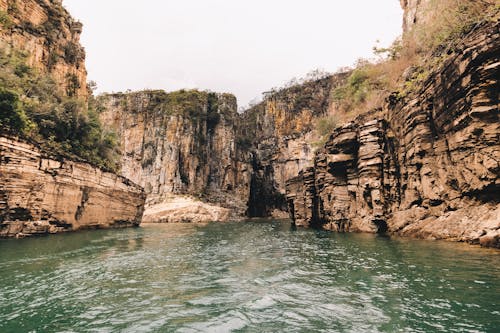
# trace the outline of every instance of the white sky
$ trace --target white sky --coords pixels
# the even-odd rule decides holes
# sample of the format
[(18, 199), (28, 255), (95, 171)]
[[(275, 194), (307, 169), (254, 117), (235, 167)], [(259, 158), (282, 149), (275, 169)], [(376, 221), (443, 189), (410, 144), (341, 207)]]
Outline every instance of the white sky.
[(231, 92), (237, 96), (240, 105), (245, 105), (251, 100), (273, 87), (281, 85), (293, 77), (302, 76), (315, 68), (334, 72), (339, 67), (351, 65), (360, 57), (371, 57), (376, 40), (380, 40), (382, 46), (388, 45), (401, 33), (402, 11), (398, 0), (140, 0), (64, 0), (64, 4), (71, 14), (85, 25), (81, 43), (86, 48), (89, 79), (97, 82), (99, 92), (106, 92), (147, 89), (163, 89), (169, 91), (187, 88), (207, 89), (219, 92)]

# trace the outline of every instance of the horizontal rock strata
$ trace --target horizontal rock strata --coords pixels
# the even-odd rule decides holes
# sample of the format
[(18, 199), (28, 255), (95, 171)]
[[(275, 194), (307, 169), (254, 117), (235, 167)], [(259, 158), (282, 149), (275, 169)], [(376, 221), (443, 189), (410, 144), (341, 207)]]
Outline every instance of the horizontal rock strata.
[(35, 146), (12, 138), (0, 137), (0, 237), (22, 237), (32, 235), (72, 231), (84, 229), (129, 227), (140, 225), (145, 198), (142, 188), (119, 176), (104, 171), (85, 163), (47, 157)]
[(500, 36), (497, 22), (483, 25), (469, 35), (461, 48), (450, 55), (438, 71), (430, 75), (419, 92), (403, 100), (392, 99), (387, 106), (385, 117), (369, 121), (366, 116), (335, 130), (327, 144), (314, 157), (314, 167), (303, 171), (287, 183), (287, 201), (293, 218), (298, 225), (318, 225), (328, 229), (340, 231), (387, 232), (422, 238), (464, 241), (500, 248), (500, 166), (499, 84), (500, 72)]

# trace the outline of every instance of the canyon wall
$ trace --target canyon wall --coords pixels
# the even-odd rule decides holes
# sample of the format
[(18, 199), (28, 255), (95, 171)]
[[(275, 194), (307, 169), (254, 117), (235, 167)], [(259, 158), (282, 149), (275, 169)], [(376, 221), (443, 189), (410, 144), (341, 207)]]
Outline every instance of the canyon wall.
[(417, 92), (404, 98), (392, 95), (385, 107), (385, 115), (375, 119), (368, 114), (335, 130), (323, 149), (319, 150), (314, 159), (314, 165), (287, 182), (287, 199), (292, 217), (298, 225), (314, 225), (337, 231), (387, 232), (423, 238), (455, 240), (481, 244), (485, 246), (500, 247), (500, 184), (499, 179), (500, 145), (499, 110), (500, 44), (499, 21), (480, 25), (465, 38), (460, 46), (450, 50), (444, 63), (432, 73)]
[(0, 0), (0, 49), (4, 52), (22, 52), (22, 56), (26, 57), (27, 65), (49, 75), (55, 80), (62, 93), (72, 96), (88, 97), (85, 63), (85, 51), (79, 42), (82, 29), (82, 24), (74, 20), (64, 8), (61, 0)]
[[(2, 69), (14, 71), (0, 87), (8, 92), (2, 95), (2, 116), (9, 120), (11, 116), (20, 114), (26, 117), (24, 108), (31, 100), (32, 115), (45, 117), (47, 135), (34, 134), (29, 142), (16, 136), (30, 137), (22, 127), (12, 127), (0, 120), (0, 237), (20, 237), (93, 228), (108, 228), (136, 226), (141, 222), (145, 199), (143, 189), (124, 178), (104, 171), (88, 163), (74, 154), (68, 142), (52, 142), (57, 132), (67, 132), (70, 127), (56, 126), (59, 116), (68, 116), (61, 112), (51, 118), (50, 112), (64, 108), (64, 98), (71, 97), (85, 105), (89, 96), (86, 82), (85, 53), (79, 42), (82, 25), (73, 19), (58, 0), (0, 0), (0, 50), (2, 57), (10, 62), (6, 65), (2, 62)], [(72, 109), (83, 118), (90, 117), (85, 107)], [(35, 133), (36, 126), (43, 126), (43, 122), (28, 124)], [(56, 82), (52, 92), (47, 89), (48, 81)], [(64, 119), (75, 122), (78, 115), (74, 114)], [(61, 157), (64, 152), (71, 160)], [(22, 106), (16, 98), (25, 102)], [(60, 152), (51, 153), (47, 149)], [(10, 99), (4, 96), (15, 96)], [(48, 103), (37, 103), (41, 100)]]
[(266, 94), (263, 102), (251, 108), (242, 114), (238, 129), (238, 137), (252, 157), (251, 162), (252, 169), (251, 176), (250, 196), (248, 202), (248, 213), (249, 217), (286, 216), (282, 214), (287, 210), (285, 198), (285, 184), (288, 179), (294, 177), (300, 170), (311, 165), (316, 147), (321, 138), (315, 130), (318, 120), (330, 116), (335, 112), (331, 97), (331, 92), (345, 80), (346, 74), (340, 74), (311, 81)]
[(20, 237), (85, 229), (127, 227), (140, 225), (145, 198), (142, 188), (115, 174), (104, 172), (88, 164), (47, 156), (34, 145), (11, 138), (0, 136), (0, 237)]
[[(230, 209), (233, 217), (244, 216), (250, 185), (250, 172), (248, 164), (248, 154), (238, 149), (235, 130), (239, 118), (235, 96), (228, 94), (220, 94), (191, 90), (168, 93), (161, 91), (147, 91), (124, 94), (112, 94), (100, 96), (98, 102), (101, 120), (119, 134), (122, 153), (121, 164), (121, 174), (143, 186), (148, 196), (147, 208), (168, 203), (174, 195), (187, 195), (215, 205), (206, 209), (217, 209), (217, 205)], [(157, 206), (154, 210), (161, 211)], [(151, 210), (147, 209), (146, 214)]]
[[(146, 221), (154, 221), (153, 217), (165, 221), (179, 221), (179, 218), (167, 218), (167, 211), (173, 216), (182, 210), (185, 215), (197, 215), (179, 206), (179, 195), (184, 195), (212, 205), (208, 210), (217, 210), (219, 206), (231, 211), (215, 214), (223, 219), (231, 218), (277, 216), (286, 218), (285, 182), (304, 167), (310, 165), (313, 158), (314, 144), (320, 139), (314, 130), (317, 120), (328, 115), (331, 110), (331, 91), (344, 80), (345, 74), (316, 80), (267, 94), (265, 100), (242, 114), (238, 114), (235, 96), (192, 90), (167, 93), (162, 91), (148, 91), (98, 96), (97, 103), (101, 121), (119, 135), (121, 150), (121, 174), (144, 187), (148, 196), (145, 217)], [(192, 204), (195, 211), (198, 204)]]

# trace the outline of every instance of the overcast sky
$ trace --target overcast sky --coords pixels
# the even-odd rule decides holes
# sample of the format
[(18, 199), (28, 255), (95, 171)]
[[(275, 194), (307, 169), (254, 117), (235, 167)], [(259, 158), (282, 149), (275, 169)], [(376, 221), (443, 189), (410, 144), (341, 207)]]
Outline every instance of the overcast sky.
[(148, 89), (163, 89), (169, 91), (185, 88), (195, 88), (234, 93), (238, 98), (240, 105), (244, 105), (270, 88), (281, 85), (295, 76), (302, 76), (314, 69), (333, 71), (340, 67), (352, 65), (358, 57), (372, 57), (372, 48), (379, 39), (382, 46), (388, 45), (401, 33), (402, 13), (398, 0), (140, 0), (64, 0), (64, 4), (71, 14), (84, 24), (82, 43), (87, 53), (87, 68), (90, 80), (96, 81), (100, 92)]

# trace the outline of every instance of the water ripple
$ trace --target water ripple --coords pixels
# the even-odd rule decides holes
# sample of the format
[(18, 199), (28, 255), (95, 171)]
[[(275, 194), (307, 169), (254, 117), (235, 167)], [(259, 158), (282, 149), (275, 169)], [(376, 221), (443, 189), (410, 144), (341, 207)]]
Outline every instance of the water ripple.
[(192, 225), (155, 225), (129, 230), (86, 232), (35, 239), (0, 242), (0, 332), (321, 332), (494, 332), (500, 325), (500, 269), (498, 263), (499, 253), (456, 244), (385, 238), (371, 235), (347, 235), (305, 230), (292, 230), (288, 223), (273, 221), (224, 224)]

